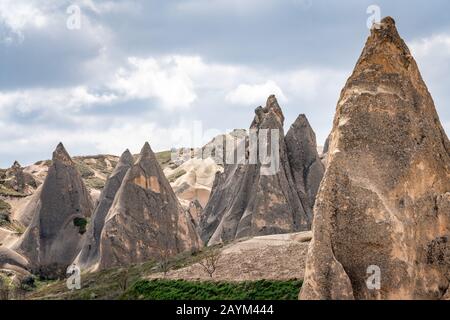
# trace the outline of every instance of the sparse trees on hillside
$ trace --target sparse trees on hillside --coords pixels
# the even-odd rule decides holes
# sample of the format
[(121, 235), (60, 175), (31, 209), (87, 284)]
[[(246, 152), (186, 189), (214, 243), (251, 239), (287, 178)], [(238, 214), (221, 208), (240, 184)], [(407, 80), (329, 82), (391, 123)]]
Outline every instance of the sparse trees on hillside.
[(219, 261), (221, 257), (221, 253), (219, 249), (215, 248), (216, 249), (209, 249), (206, 253), (204, 259), (198, 263), (209, 276), (211, 278), (213, 278), (214, 273), (216, 272)]

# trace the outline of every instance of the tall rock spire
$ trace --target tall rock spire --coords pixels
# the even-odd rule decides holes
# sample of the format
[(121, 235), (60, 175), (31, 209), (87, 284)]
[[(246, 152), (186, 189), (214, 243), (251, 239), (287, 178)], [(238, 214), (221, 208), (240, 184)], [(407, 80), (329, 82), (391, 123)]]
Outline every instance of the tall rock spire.
[(153, 259), (158, 259), (162, 256), (173, 255), (186, 251), (194, 251), (200, 248), (200, 240), (196, 232), (189, 215), (183, 210), (148, 143), (143, 148), (137, 161), (128, 171), (124, 178), (106, 218), (100, 241), (99, 268), (105, 268), (143, 262)]
[(111, 207), (115, 197), (119, 189), (126, 174), (133, 164), (134, 160), (132, 155), (127, 149), (121, 156), (113, 172), (107, 181), (99, 199), (99, 204), (95, 210), (87, 230), (81, 251), (75, 262), (82, 270), (94, 270), (97, 268), (100, 255), (100, 240), (103, 229), (105, 223), (105, 219)]
[(62, 144), (59, 144), (54, 153), (52, 164), (49, 168), (47, 176), (41, 188), (37, 190), (32, 199), (33, 203), (26, 207), (33, 211), (24, 215), (32, 217), (30, 225), (16, 245), (16, 250), (28, 259), (33, 272), (49, 277), (61, 276), (80, 250), (82, 237), (85, 231), (84, 229), (93, 210), (93, 205), (88, 192), (72, 160)]
[(310, 208), (307, 210), (312, 220), (312, 212), (319, 187), (324, 174), (324, 168), (317, 150), (316, 136), (305, 115), (301, 113), (287, 133), (285, 139), (290, 166), (297, 191), (303, 203)]
[[(301, 173), (294, 175), (291, 167), (283, 130), (284, 116), (275, 96), (270, 96), (267, 101), (266, 106), (257, 108), (255, 117), (250, 128), (256, 132), (254, 136), (256, 141), (252, 145), (249, 137), (240, 143), (245, 143), (246, 157), (249, 163), (236, 162), (232, 164), (226, 164), (224, 173), (217, 175), (209, 201), (201, 216), (200, 227), (202, 240), (209, 243), (210, 245), (249, 236), (289, 233), (309, 229), (312, 221), (312, 206), (309, 202), (305, 185), (303, 180), (297, 179), (302, 185), (296, 186), (296, 177), (304, 174), (305, 167), (303, 163), (296, 165), (295, 170), (300, 169)], [(271, 154), (270, 165), (275, 170), (271, 173), (268, 172), (266, 164), (261, 163), (260, 158), (256, 162), (249, 159), (256, 147), (259, 156), (264, 148), (275, 151)], [(301, 152), (302, 145), (297, 143), (303, 138), (296, 138), (295, 127), (290, 134), (289, 144), (293, 158)], [(272, 137), (272, 132), (279, 133)], [(267, 141), (262, 141), (264, 136)]]
[[(441, 299), (449, 296), (450, 253), (450, 148), (449, 141), (441, 125), (432, 99), (409, 50), (397, 31), (394, 20), (388, 17), (381, 22), (380, 28), (373, 29), (354, 71), (343, 89), (337, 108), (330, 140), (327, 170), (316, 201), (313, 238), (308, 256), (304, 284), (301, 294), (302, 299)], [(379, 276), (379, 288), (376, 279), (367, 285), (367, 280), (370, 275)]]

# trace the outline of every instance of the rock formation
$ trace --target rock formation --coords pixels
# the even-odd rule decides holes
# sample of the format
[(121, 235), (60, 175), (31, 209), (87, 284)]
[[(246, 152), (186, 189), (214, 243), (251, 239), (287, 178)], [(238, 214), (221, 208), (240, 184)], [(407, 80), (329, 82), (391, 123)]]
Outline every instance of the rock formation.
[(24, 276), (29, 275), (28, 269), (29, 265), (28, 261), (22, 256), (12, 250), (7, 248), (3, 246), (0, 246), (0, 271), (5, 270), (9, 272), (14, 272), (15, 275)]
[[(316, 201), (313, 238), (309, 252), (304, 285), (300, 297), (304, 299), (441, 299), (450, 296), (449, 284), (450, 278), (450, 143), (441, 125), (431, 97), (408, 48), (397, 32), (394, 20), (390, 17), (383, 19), (378, 29), (374, 27), (353, 73), (345, 85), (338, 103), (331, 137), (327, 170)], [(381, 282), (378, 288), (377, 281), (378, 274)]]
[(14, 191), (20, 195), (28, 195), (32, 193), (37, 187), (37, 183), (31, 174), (24, 172), (24, 169), (16, 160), (13, 165), (9, 169), (4, 172), (4, 176), (0, 177), (3, 186)]
[(287, 150), (288, 158), (296, 187), (303, 204), (308, 206), (312, 212), (315, 200), (324, 172), (324, 168), (317, 150), (316, 136), (305, 115), (300, 115), (291, 127), (286, 135), (285, 139)]
[(190, 159), (174, 169), (166, 168), (164, 172), (170, 183), (176, 195), (180, 201), (183, 207), (188, 208), (190, 203), (193, 201), (198, 201), (203, 206), (205, 206), (209, 199), (216, 171), (223, 171), (222, 167), (215, 163), (213, 159), (209, 158), (204, 159), (194, 158), (195, 159)]
[(88, 226), (86, 234), (81, 251), (74, 263), (79, 266), (82, 270), (91, 269), (95, 269), (99, 260), (100, 240), (102, 231), (105, 223), (105, 219), (113, 203), (115, 197), (119, 189), (126, 174), (133, 164), (134, 160), (132, 155), (127, 149), (120, 158), (118, 163), (110, 177), (109, 177), (103, 190), (100, 196), (99, 203), (94, 212), (92, 217), (91, 222)]
[(200, 248), (200, 241), (189, 215), (181, 206), (148, 143), (146, 143), (137, 161), (128, 171), (116, 196), (113, 204), (106, 218), (104, 229), (101, 235), (99, 267), (105, 268), (143, 262), (153, 259), (158, 259), (164, 256), (177, 254), (186, 251), (193, 251)]
[[(289, 133), (289, 138), (285, 144), (283, 127), (284, 117), (280, 107), (275, 97), (271, 96), (268, 100), (265, 108), (259, 107), (256, 111), (256, 115), (250, 129), (255, 133), (243, 140), (244, 145), (240, 145), (234, 150), (235, 164), (225, 164), (225, 170), (223, 174), (217, 173), (210, 199), (202, 214), (200, 226), (202, 240), (210, 245), (249, 236), (256, 236), (304, 231), (310, 229), (312, 218), (312, 210), (306, 190), (310, 190), (312, 196), (316, 187), (312, 180), (308, 178), (308, 166), (318, 158), (317, 151), (313, 150), (314, 156), (303, 154), (301, 148), (310, 146), (315, 140), (309, 131), (304, 118), (300, 117)], [(251, 159), (252, 154), (261, 155), (263, 150), (260, 146), (269, 149), (262, 154), (272, 155), (270, 163), (266, 164)], [(304, 157), (294, 162), (294, 169), (299, 172), (293, 172), (288, 157), (288, 147), (293, 157), (298, 156)], [(298, 132), (307, 134), (306, 140), (302, 137), (294, 137)], [(307, 180), (311, 182), (307, 188), (304, 184), (305, 173)], [(245, 154), (240, 156), (236, 150), (244, 150)], [(278, 137), (271, 137), (273, 132), (278, 133)], [(301, 163), (303, 159), (310, 163)], [(262, 140), (265, 136), (266, 144)], [(302, 184), (297, 187), (296, 182)], [(275, 170), (271, 172), (270, 166)]]
[(16, 251), (28, 259), (32, 271), (45, 276), (53, 277), (65, 273), (66, 268), (74, 259), (80, 250), (81, 242), (85, 227), (92, 212), (92, 202), (79, 174), (72, 160), (62, 144), (59, 144), (53, 154), (53, 159), (46, 178), (42, 186), (33, 197), (34, 204), (29, 206), (35, 211), (25, 215), (32, 217), (29, 227), (15, 246)]

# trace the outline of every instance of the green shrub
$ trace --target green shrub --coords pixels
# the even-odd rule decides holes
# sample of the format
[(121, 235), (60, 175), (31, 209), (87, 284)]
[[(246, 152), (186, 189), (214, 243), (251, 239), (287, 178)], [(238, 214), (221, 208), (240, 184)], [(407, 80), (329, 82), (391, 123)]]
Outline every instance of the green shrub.
[(74, 225), (79, 228), (79, 232), (80, 234), (84, 234), (86, 231), (86, 227), (88, 223), (88, 220), (84, 218), (80, 218), (78, 217), (73, 220)]
[(234, 283), (228, 282), (193, 282), (181, 280), (139, 280), (121, 297), (124, 299), (165, 300), (297, 300), (302, 283), (302, 281), (295, 280), (287, 281), (272, 281), (264, 280), (252, 282), (238, 282)]
[(92, 178), (89, 178), (85, 180), (86, 185), (91, 188), (99, 190), (104, 188), (106, 181), (96, 177)]

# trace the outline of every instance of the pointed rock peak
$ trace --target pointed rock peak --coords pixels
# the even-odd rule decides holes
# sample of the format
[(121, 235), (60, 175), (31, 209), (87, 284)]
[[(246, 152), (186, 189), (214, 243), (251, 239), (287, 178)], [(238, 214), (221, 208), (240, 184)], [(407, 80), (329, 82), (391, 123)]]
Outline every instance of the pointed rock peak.
[(11, 168), (18, 169), (22, 168), (21, 167), (20, 163), (16, 160), (16, 162), (15, 160)]
[(388, 42), (392, 43), (403, 52), (410, 55), (409, 50), (404, 42), (401, 37), (396, 27), (395, 20), (391, 17), (386, 17), (379, 23), (374, 23), (371, 30), (371, 35), (365, 47), (380, 46), (381, 43)]
[(119, 160), (119, 163), (130, 164), (132, 164), (134, 161), (133, 155), (131, 153), (127, 148), (122, 154)]
[(156, 161), (156, 157), (150, 146), (151, 145), (147, 142), (146, 142), (141, 150), (138, 161), (137, 161), (138, 163), (143, 161), (146, 160), (152, 160)]
[(70, 156), (62, 143), (61, 144), (60, 142), (53, 153), (53, 161), (57, 161), (62, 162), (66, 164), (73, 164), (73, 162)]
[(146, 142), (143, 147), (140, 154), (142, 156), (146, 155), (150, 155), (154, 153), (153, 152), (151, 148), (149, 143), (147, 142)]
[(304, 127), (309, 128), (313, 129), (312, 128), (305, 114), (300, 114), (297, 118), (295, 122), (292, 125), (293, 128), (297, 128)]
[(267, 100), (266, 105), (264, 108), (260, 106), (255, 111), (256, 116), (254, 121), (252, 124), (251, 128), (257, 127), (261, 124), (268, 115), (271, 114), (276, 116), (278, 122), (279, 122), (282, 126), (284, 122), (284, 116), (281, 107), (280, 107), (276, 98), (275, 95), (271, 95)]

